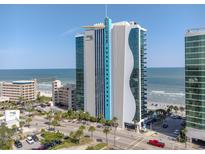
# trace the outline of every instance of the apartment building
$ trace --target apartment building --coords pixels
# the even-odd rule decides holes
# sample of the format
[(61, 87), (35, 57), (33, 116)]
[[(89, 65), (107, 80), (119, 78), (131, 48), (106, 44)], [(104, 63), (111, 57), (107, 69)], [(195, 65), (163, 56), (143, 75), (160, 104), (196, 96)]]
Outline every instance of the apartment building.
[(76, 107), (76, 96), (75, 94), (76, 88), (75, 84), (70, 84), (62, 85), (60, 80), (56, 80), (52, 82), (52, 99), (54, 103), (54, 105), (64, 108), (69, 109), (74, 109), (75, 111)]
[(35, 79), (33, 80), (22, 80), (10, 82), (1, 82), (0, 85), (1, 92), (1, 96), (6, 97), (8, 97), (10, 101), (14, 101), (17, 102), (21, 100), (22, 101), (32, 101), (36, 100), (37, 94), (37, 80)]

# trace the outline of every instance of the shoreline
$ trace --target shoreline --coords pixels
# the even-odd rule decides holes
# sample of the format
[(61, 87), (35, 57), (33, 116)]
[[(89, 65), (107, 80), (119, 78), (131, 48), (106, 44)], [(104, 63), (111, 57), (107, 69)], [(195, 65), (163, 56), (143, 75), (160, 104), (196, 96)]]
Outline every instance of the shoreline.
[(50, 91), (46, 91), (38, 90), (38, 91), (40, 94), (40, 96), (52, 97), (52, 92)]

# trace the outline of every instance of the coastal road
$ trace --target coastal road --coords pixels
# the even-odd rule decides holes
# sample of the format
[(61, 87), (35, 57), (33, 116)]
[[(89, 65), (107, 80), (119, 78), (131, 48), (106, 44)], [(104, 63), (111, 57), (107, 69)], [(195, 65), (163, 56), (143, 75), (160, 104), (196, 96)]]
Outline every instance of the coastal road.
[[(146, 143), (151, 139), (157, 139), (165, 143), (166, 145), (164, 149), (185, 149), (185, 148), (184, 144), (174, 141), (170, 140), (170, 139), (167, 135), (160, 133), (156, 135), (147, 135), (126, 130), (118, 129), (116, 133), (116, 148), (119, 149), (129, 150), (133, 149), (138, 150), (147, 149), (151, 150), (153, 149), (160, 150), (162, 149), (148, 144)], [(77, 122), (74, 123), (66, 121), (63, 121), (59, 123), (62, 126), (58, 126), (57, 125), (56, 130), (58, 130), (68, 136), (70, 132), (73, 131), (77, 130), (82, 124)], [(32, 118), (34, 119), (31, 123), (31, 127), (33, 127), (40, 131), (43, 127), (44, 129), (48, 128), (48, 125), (44, 123), (49, 122), (44, 117), (36, 116)], [(104, 133), (103, 132), (103, 128), (96, 128), (96, 131), (93, 133), (95, 141), (97, 139), (102, 139), (104, 143), (105, 141), (106, 143), (106, 137)], [(113, 145), (114, 143), (114, 130), (112, 130), (108, 135), (108, 139), (109, 145)], [(86, 131), (85, 130), (85, 135), (90, 135), (90, 132)], [(92, 123), (92, 125), (97, 125), (94, 123)], [(87, 127), (89, 127), (88, 124)]]

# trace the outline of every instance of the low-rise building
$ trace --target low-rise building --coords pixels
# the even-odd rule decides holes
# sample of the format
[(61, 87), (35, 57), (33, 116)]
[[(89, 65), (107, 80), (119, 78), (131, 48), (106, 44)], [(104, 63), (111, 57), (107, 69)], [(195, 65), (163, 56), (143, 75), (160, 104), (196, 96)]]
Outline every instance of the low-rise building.
[(75, 109), (76, 108), (75, 93), (76, 88), (75, 84), (70, 84), (62, 85), (61, 82), (62, 81), (56, 80), (54, 82), (53, 80), (52, 87), (52, 99), (54, 103), (54, 105), (59, 106), (65, 108), (71, 109)]
[(15, 126), (19, 127), (20, 115), (20, 111), (18, 110), (6, 110), (5, 109), (4, 114), (1, 118), (0, 116), (0, 126), (2, 122), (3, 123), (4, 123), (6, 124), (8, 128), (12, 128), (13, 125), (17, 125)]
[(1, 96), (6, 97), (8, 97), (10, 101), (14, 101), (16, 102), (20, 100), (21, 99), (23, 101), (34, 101), (36, 99), (37, 95), (37, 80), (18, 80), (20, 81), (6, 82), (1, 82), (0, 85), (1, 92)]
[(0, 96), (0, 102), (8, 102), (9, 101), (9, 97), (6, 97)]

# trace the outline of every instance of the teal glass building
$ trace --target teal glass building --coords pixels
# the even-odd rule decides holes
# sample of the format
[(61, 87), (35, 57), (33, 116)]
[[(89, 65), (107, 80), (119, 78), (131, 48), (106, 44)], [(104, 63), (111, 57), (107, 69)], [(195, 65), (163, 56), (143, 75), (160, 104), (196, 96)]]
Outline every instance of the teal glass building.
[(76, 49), (76, 109), (79, 110), (84, 110), (84, 35), (82, 34), (78, 34), (80, 35), (76, 35), (75, 39)]
[(191, 29), (186, 32), (185, 39), (185, 88), (186, 94), (185, 98), (186, 104), (186, 124), (188, 132), (187, 135), (190, 139), (197, 139), (204, 140), (205, 142), (205, 29)]

